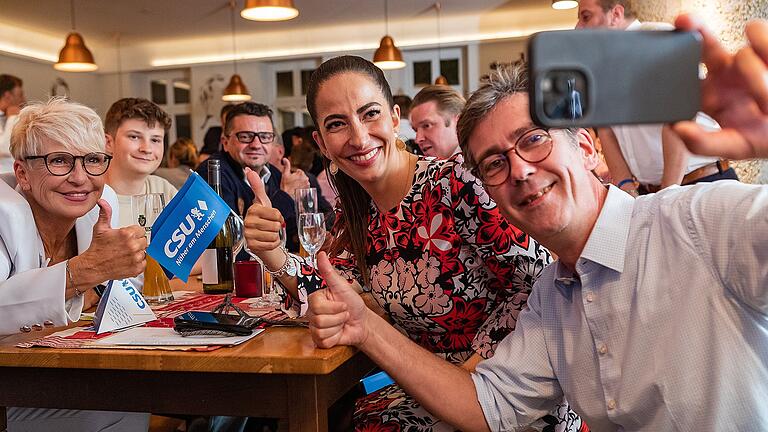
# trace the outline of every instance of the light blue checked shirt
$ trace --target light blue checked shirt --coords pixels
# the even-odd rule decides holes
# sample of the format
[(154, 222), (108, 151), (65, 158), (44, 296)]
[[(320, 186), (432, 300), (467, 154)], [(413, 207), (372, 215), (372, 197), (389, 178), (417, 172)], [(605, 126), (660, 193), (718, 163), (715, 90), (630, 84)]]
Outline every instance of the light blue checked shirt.
[(768, 431), (768, 186), (745, 185), (731, 180), (671, 189), (635, 200), (613, 186), (573, 273), (557, 262), (546, 269), (537, 282), (514, 332), (501, 342), (494, 357), (479, 364), (473, 379), (490, 430), (509, 431), (545, 415), (563, 395), (594, 431)]

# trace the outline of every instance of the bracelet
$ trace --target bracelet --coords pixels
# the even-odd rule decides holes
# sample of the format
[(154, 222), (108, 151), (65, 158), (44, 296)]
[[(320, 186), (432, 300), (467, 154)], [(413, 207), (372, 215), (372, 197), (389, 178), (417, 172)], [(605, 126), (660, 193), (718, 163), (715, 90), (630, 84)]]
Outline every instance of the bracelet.
[(80, 291), (76, 286), (70, 270), (69, 264), (69, 260), (67, 260), (65, 265), (65, 269), (68, 282), (72, 287), (75, 292), (75, 295), (78, 297), (82, 296), (85, 292)]
[(285, 248), (281, 246), (281, 249), (285, 255), (286, 259), (282, 266), (278, 269), (274, 271), (270, 270), (264, 263), (264, 267), (269, 274), (274, 278), (278, 278), (290, 272), (295, 273), (295, 267), (289, 254)]
[(635, 188), (636, 190), (637, 186), (637, 181), (634, 177), (630, 177), (622, 180), (617, 184), (617, 187), (621, 189), (624, 185), (629, 184), (631, 183), (636, 185)]

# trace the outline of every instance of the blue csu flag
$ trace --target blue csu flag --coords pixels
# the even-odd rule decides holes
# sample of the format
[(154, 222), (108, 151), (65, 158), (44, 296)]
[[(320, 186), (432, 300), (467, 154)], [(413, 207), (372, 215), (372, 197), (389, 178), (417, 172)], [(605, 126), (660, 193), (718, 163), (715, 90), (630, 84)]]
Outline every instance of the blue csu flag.
[(167, 274), (172, 274), (186, 282), (192, 267), (210, 243), (221, 230), (230, 213), (230, 207), (222, 199), (198, 174), (193, 172), (177, 194), (164, 209), (153, 224), (151, 240), (146, 252), (163, 267)]

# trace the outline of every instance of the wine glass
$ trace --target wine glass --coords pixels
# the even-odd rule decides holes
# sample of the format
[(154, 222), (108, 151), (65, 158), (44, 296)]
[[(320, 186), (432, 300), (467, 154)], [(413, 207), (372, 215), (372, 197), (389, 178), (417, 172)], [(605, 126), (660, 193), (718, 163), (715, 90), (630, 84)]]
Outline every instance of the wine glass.
[[(268, 272), (263, 262), (253, 254), (251, 254), (259, 263), (260, 261), (263, 271), (263, 280), (264, 280), (262, 296), (257, 301), (252, 304), (252, 307), (257, 308), (273, 308), (281, 306), (280, 296), (277, 290), (278, 284), (273, 275)], [(281, 227), (279, 233), (279, 239), (282, 246), (284, 247), (286, 242), (286, 235), (285, 228)], [(289, 255), (286, 259), (292, 259)]]
[(305, 250), (309, 253), (311, 263), (316, 269), (316, 255), (325, 241), (326, 231), (324, 213), (304, 213), (298, 215), (298, 231), (300, 241)]
[(299, 215), (305, 213), (318, 213), (318, 203), (317, 188), (300, 188), (295, 190), (295, 196), (296, 214)]

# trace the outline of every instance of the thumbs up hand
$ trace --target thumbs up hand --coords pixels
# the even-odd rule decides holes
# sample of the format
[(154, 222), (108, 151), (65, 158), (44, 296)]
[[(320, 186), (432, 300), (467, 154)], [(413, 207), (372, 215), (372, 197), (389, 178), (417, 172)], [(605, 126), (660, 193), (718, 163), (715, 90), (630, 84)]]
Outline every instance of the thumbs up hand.
[(94, 286), (105, 281), (134, 277), (143, 272), (146, 265), (146, 254), (147, 242), (144, 228), (134, 225), (114, 230), (110, 225), (112, 210), (107, 201), (100, 199), (97, 203), (100, 209), (98, 219), (93, 227), (93, 235), (90, 245), (86, 251), (70, 260), (70, 268), (73, 274), (78, 273), (77, 280), (92, 282), (89, 286)]
[(337, 272), (330, 262), (325, 252), (320, 252), (317, 257), (318, 268), (328, 287), (313, 293), (308, 297), (310, 330), (314, 343), (321, 348), (328, 348), (338, 345), (362, 345), (367, 340), (369, 333), (367, 325), (367, 317), (369, 312), (362, 298), (355, 289), (354, 285), (349, 282)]
[(287, 158), (282, 158), (280, 170), (282, 175), (281, 180), (281, 189), (291, 197), (295, 197), (295, 193), (296, 189), (309, 188), (310, 186), (309, 180), (306, 174), (301, 169), (292, 170), (291, 163)]
[(272, 208), (271, 202), (266, 193), (264, 184), (258, 174), (247, 167), (245, 171), (249, 183), (256, 197), (253, 203), (249, 208), (246, 214), (244, 221), (245, 228), (244, 233), (248, 249), (259, 256), (263, 260), (265, 257), (259, 252), (265, 252), (277, 249), (280, 245), (279, 233), (285, 223), (281, 213), (276, 209)]

